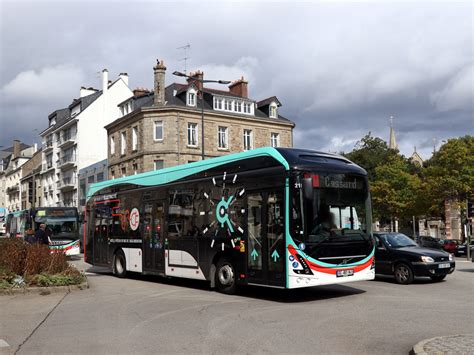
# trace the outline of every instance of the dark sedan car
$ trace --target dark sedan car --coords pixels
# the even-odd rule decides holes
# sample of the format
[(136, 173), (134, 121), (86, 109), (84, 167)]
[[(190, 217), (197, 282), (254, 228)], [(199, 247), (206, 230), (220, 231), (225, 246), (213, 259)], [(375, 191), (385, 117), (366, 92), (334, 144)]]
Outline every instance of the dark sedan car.
[(446, 252), (418, 246), (414, 241), (405, 235), (400, 233), (374, 233), (377, 245), (375, 255), (375, 274), (393, 275), (398, 284), (408, 284), (412, 282), (414, 277), (423, 276), (429, 277), (434, 281), (441, 281), (449, 274), (453, 272), (455, 268), (455, 263), (452, 255)]
[[(457, 256), (465, 256), (467, 253), (467, 243), (463, 243), (465, 244), (458, 245), (457, 250)], [(470, 245), (471, 255), (473, 255), (474, 251), (474, 240), (471, 240)]]
[(417, 244), (422, 247), (437, 249), (442, 249), (442, 245), (440, 239), (429, 236), (418, 236), (416, 239)]

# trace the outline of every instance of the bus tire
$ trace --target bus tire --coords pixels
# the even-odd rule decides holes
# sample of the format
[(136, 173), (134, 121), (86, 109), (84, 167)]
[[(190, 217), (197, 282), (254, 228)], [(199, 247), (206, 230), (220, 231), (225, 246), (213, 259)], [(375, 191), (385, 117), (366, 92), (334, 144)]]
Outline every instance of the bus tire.
[(218, 291), (227, 294), (234, 294), (237, 289), (237, 279), (235, 269), (232, 264), (229, 260), (223, 258), (219, 260), (216, 267), (215, 278), (215, 284)]
[(115, 252), (113, 260), (113, 271), (114, 275), (120, 278), (124, 278), (125, 277), (127, 272), (126, 269), (126, 261), (125, 256), (122, 250), (120, 249)]

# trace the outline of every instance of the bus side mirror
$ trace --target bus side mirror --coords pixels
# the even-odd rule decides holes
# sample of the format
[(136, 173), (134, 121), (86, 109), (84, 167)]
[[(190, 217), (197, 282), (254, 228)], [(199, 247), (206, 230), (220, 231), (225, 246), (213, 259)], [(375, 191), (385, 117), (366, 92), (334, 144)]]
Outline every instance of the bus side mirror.
[(306, 201), (307, 200), (312, 200), (313, 198), (313, 185), (312, 178), (310, 177), (308, 178), (304, 178), (302, 179), (303, 195)]

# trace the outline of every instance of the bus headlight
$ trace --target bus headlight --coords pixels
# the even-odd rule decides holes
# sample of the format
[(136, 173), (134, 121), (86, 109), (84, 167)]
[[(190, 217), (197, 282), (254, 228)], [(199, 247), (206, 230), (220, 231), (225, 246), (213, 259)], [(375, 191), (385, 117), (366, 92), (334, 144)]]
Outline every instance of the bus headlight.
[(434, 259), (428, 256), (421, 256), (421, 261), (427, 263), (435, 262), (434, 261)]

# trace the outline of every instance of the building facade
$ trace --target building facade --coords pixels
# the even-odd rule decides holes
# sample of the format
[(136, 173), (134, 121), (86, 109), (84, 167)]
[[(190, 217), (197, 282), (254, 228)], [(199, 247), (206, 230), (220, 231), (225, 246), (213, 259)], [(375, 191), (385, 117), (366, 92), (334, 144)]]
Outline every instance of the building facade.
[[(292, 147), (293, 143), (292, 131), (296, 124), (279, 114), (280, 101), (274, 96), (260, 101), (256, 101), (248, 97), (248, 83), (243, 77), (230, 85), (228, 91), (219, 90), (203, 87), (201, 83), (190, 78), (186, 84), (173, 83), (165, 88), (165, 78), (166, 68), (162, 60), (154, 68), (154, 90), (150, 91), (138, 89), (130, 99), (126, 100), (119, 105), (121, 117), (106, 126), (108, 137), (108, 147), (109, 179), (201, 160), (202, 156), (202, 125), (200, 92), (204, 92), (204, 156), (210, 158), (265, 146), (284, 147)], [(203, 79), (203, 72), (196, 72), (190, 76)]]
[(119, 116), (119, 109), (117, 105), (132, 96), (132, 92), (128, 86), (128, 74), (122, 73), (112, 84), (108, 79), (108, 72), (105, 68), (102, 72), (102, 89), (98, 90), (91, 88), (80, 88), (80, 98), (74, 100), (68, 107), (54, 111), (48, 116), (49, 126), (41, 134), (43, 145), (41, 177), (43, 190), (42, 206), (78, 206), (78, 180), (77, 175), (79, 170), (92, 164), (107, 158), (107, 135), (104, 127)]
[(43, 194), (41, 187), (41, 171), (42, 153), (41, 149), (36, 151), (30, 159), (22, 165), (21, 170), (22, 170), (20, 182), (21, 200), (21, 209), (25, 209), (30, 208), (37, 207), (41, 206), (41, 198)]
[(85, 208), (87, 192), (91, 184), (100, 182), (108, 179), (108, 167), (107, 158), (101, 161), (84, 168), (80, 170), (78, 174), (79, 188), (79, 207), (78, 205), (79, 212), (84, 212)]
[(1, 184), (3, 187), (3, 196), (4, 206), (8, 212), (17, 211), (21, 209), (22, 192), (20, 184), (20, 181), (23, 176), (22, 173), (22, 167), (33, 155), (36, 152), (37, 146), (30, 146), (23, 144), (18, 140), (14, 140), (10, 155), (2, 159), (3, 163), (3, 169), (0, 180), (3, 180)]

